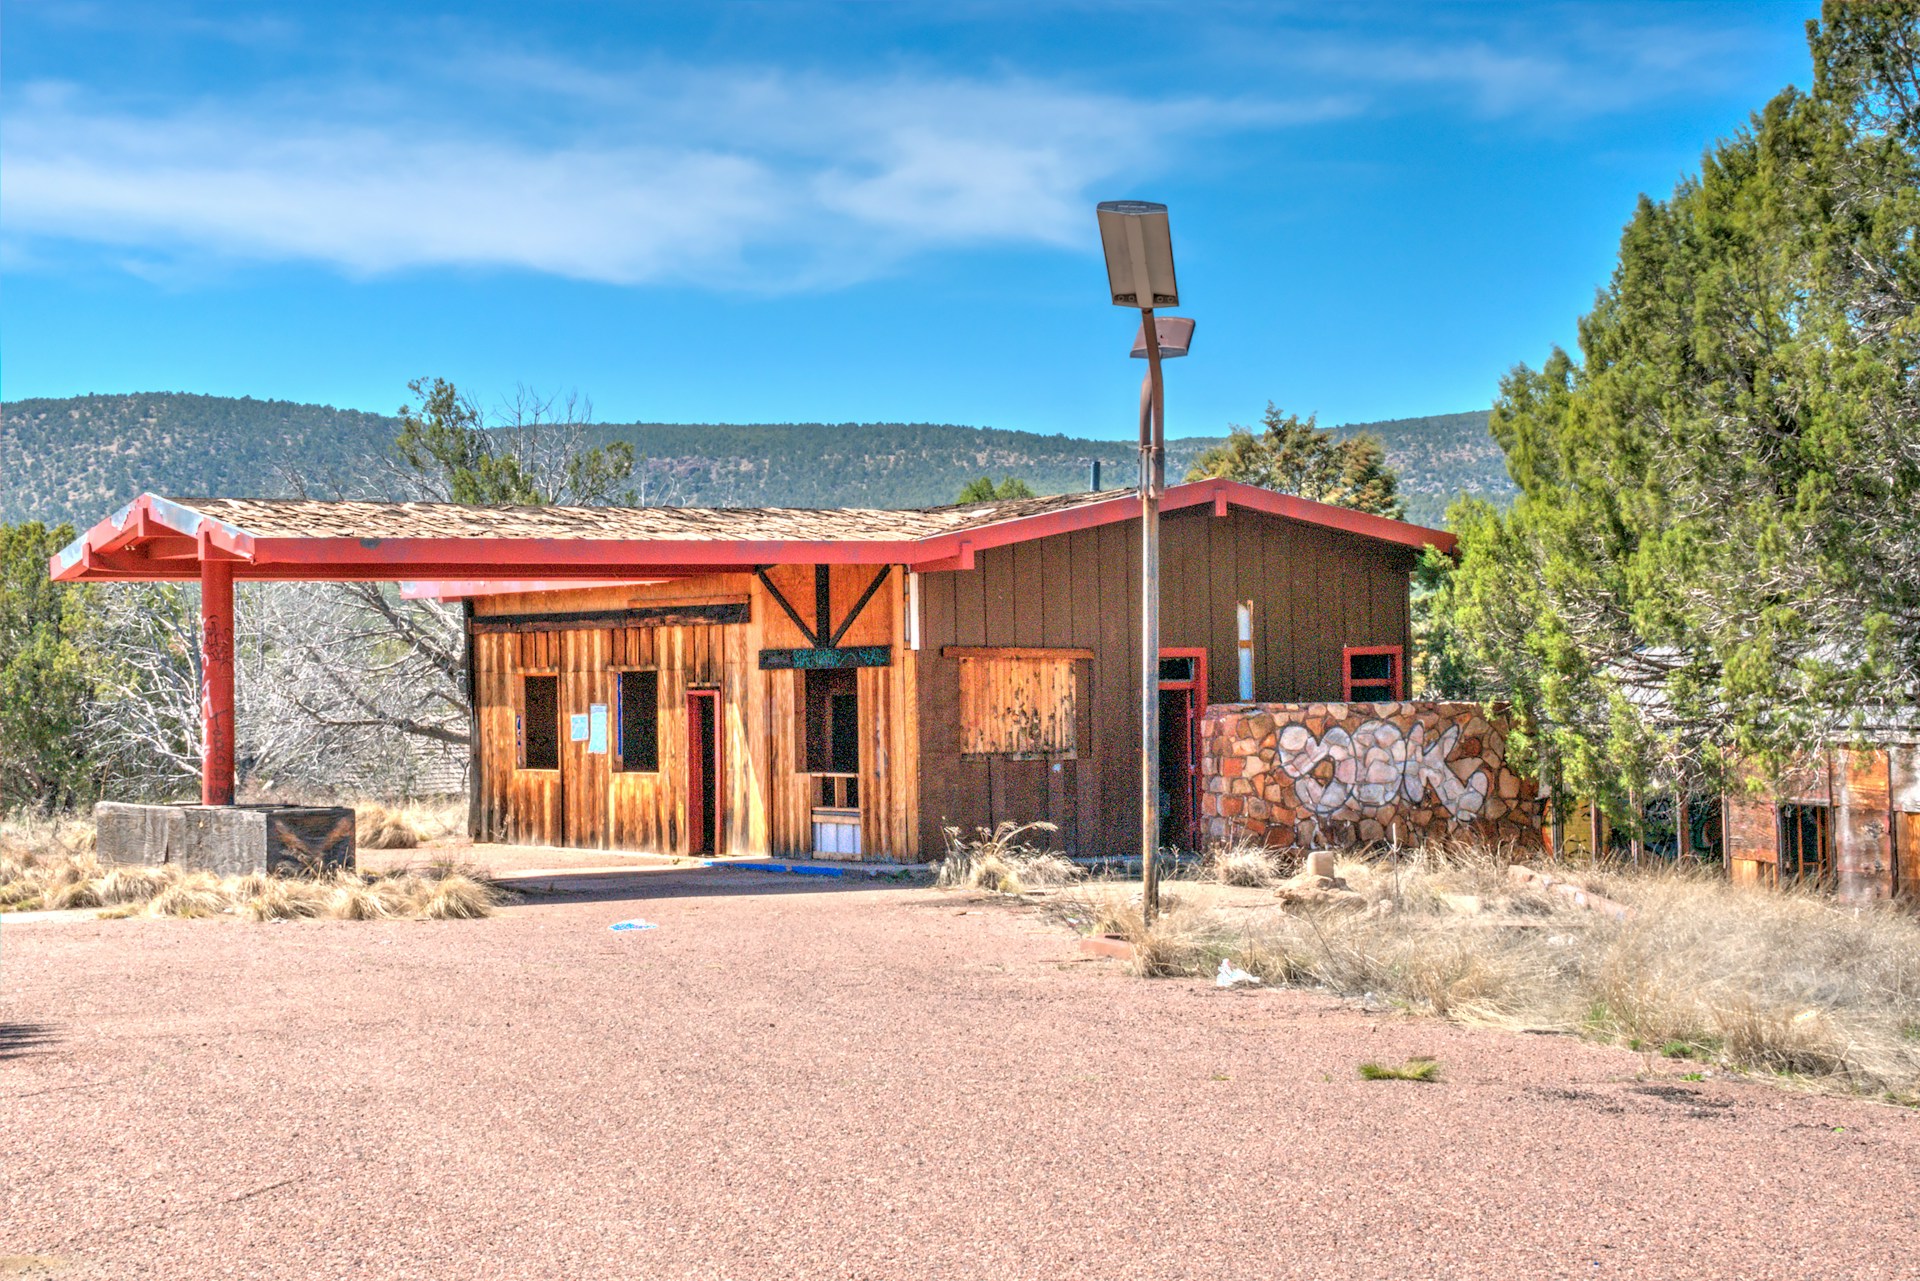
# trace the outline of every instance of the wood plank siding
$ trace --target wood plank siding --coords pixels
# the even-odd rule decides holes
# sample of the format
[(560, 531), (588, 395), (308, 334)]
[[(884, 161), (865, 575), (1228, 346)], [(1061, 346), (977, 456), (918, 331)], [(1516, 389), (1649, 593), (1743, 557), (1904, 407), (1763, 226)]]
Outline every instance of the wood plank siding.
[[(812, 851), (812, 821), (818, 778), (807, 772), (800, 709), (805, 672), (759, 669), (760, 651), (813, 646), (756, 576), (720, 574), (668, 583), (502, 595), (476, 598), (473, 636), (476, 718), (479, 729), (477, 838), (522, 843), (683, 853), (691, 852), (689, 691), (718, 691), (720, 779), (718, 853), (805, 856)], [(890, 664), (857, 671), (860, 720), (859, 786), (863, 858), (910, 859), (917, 855), (913, 655), (902, 648), (905, 582), (898, 569), (836, 565), (829, 573), (831, 620), (837, 627), (882, 573), (885, 577), (841, 636), (840, 645), (888, 648)], [(617, 748), (618, 682), (623, 671), (657, 672), (657, 770), (622, 770)], [(524, 769), (522, 752), (525, 676), (558, 677), (560, 769)], [(768, 577), (812, 628), (816, 603), (813, 567), (785, 566)], [(675, 619), (746, 601), (744, 623), (669, 622), (634, 626), (596, 626), (593, 614)], [(604, 708), (606, 741), (571, 737), (572, 717), (589, 717)], [(560, 615), (543, 629), (539, 615)], [(511, 628), (487, 621), (512, 619)]]
[[(1138, 522), (1117, 520), (981, 549), (969, 568), (919, 574), (917, 628), (907, 614), (912, 588), (903, 567), (783, 565), (640, 586), (558, 590), (476, 598), (472, 625), (480, 747), (476, 834), (484, 839), (685, 853), (701, 846), (706, 823), (699, 785), (707, 689), (718, 693), (722, 795), (713, 846), (723, 853), (807, 856), (828, 831), (836, 854), (857, 828), (860, 858), (914, 859), (939, 855), (945, 828), (1049, 820), (1063, 849), (1080, 854), (1130, 853), (1138, 832)], [(1179, 652), (1205, 688), (1168, 694), (1190, 707), (1237, 698), (1237, 604), (1253, 601), (1253, 697), (1268, 702), (1341, 699), (1347, 648), (1411, 646), (1408, 584), (1416, 553), (1407, 546), (1244, 507), (1207, 505), (1174, 510), (1163, 518), (1163, 649)], [(657, 674), (657, 769), (624, 769), (618, 741), (622, 673)], [(527, 768), (523, 724), (528, 676), (554, 677), (561, 735), (557, 769)], [(852, 666), (824, 670), (822, 648)], [(849, 760), (848, 735), (857, 735), (857, 766)], [(701, 715), (690, 725), (689, 693)]]
[[(972, 827), (1044, 819), (1058, 825), (1058, 842), (1074, 854), (1130, 853), (1138, 842), (1138, 522), (1127, 520), (979, 552), (973, 569), (923, 574), (921, 647), (917, 669), (922, 794), (918, 843), (930, 855), (941, 849), (943, 826)], [(1188, 508), (1163, 517), (1162, 646), (1205, 651), (1209, 702), (1237, 698), (1236, 605), (1254, 601), (1254, 696), (1261, 701), (1338, 700), (1342, 695), (1344, 646), (1399, 646), (1411, 652), (1408, 581), (1416, 557), (1412, 549), (1232, 506), (1224, 517), (1207, 508)], [(995, 675), (977, 671), (963, 682), (962, 667), (981, 659), (942, 654), (947, 647), (1091, 650), (1091, 662), (1074, 658), (1070, 699), (1057, 678), (1046, 678), (1047, 696), (1074, 715), (1073, 751), (1058, 750), (1067, 737), (1055, 718), (1043, 738), (1022, 739), (1023, 753), (982, 753), (984, 729), (967, 721), (982, 699), (1014, 697), (1024, 710), (1041, 678), (1008, 666)], [(1018, 678), (1026, 692), (1008, 696), (1004, 683)]]

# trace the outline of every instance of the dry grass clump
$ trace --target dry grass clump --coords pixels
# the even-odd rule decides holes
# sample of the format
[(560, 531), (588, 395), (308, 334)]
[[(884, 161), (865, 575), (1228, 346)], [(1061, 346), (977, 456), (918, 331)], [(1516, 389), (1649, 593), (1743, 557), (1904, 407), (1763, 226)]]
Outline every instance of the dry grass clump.
[(0, 911), (101, 907), (103, 916), (203, 917), (232, 914), (258, 921), (316, 918), (351, 920), (406, 919), (475, 919), (489, 915), (507, 894), (481, 870), (446, 862), (370, 876), (344, 870), (299, 877), (256, 873), (228, 877), (174, 866), (102, 865), (90, 854), (51, 856), (0, 855)]
[(1200, 865), (1201, 877), (1224, 885), (1250, 887), (1265, 887), (1273, 885), (1291, 872), (1299, 861), (1297, 855), (1289, 858), (1285, 852), (1246, 842), (1237, 842), (1209, 849)]
[(1358, 1065), (1357, 1072), (1362, 1079), (1370, 1081), (1399, 1080), (1422, 1082), (1439, 1081), (1440, 1064), (1432, 1058), (1415, 1057), (1400, 1065), (1389, 1065), (1376, 1062), (1365, 1062)]
[(356, 818), (356, 840), (359, 848), (378, 850), (413, 849), (461, 830), (465, 820), (465, 800), (392, 802), (360, 801), (354, 803)]
[(1083, 870), (1060, 853), (1027, 842), (1029, 833), (1058, 831), (1055, 824), (1042, 821), (1022, 825), (1005, 821), (992, 830), (977, 827), (972, 838), (965, 837), (959, 827), (943, 828), (948, 852), (938, 865), (936, 884), (945, 888), (969, 888), (1012, 895), (1069, 884), (1083, 878)]
[(1205, 884), (1188, 884), (1149, 930), (1142, 924), (1136, 898), (1122, 884), (1088, 887), (1080, 915), (1134, 942), (1136, 970), (1145, 975), (1210, 976), (1223, 958), (1271, 983), (1306, 986), (1469, 1022), (1579, 1034), (1733, 1069), (1784, 1073), (1852, 1090), (1920, 1103), (1920, 919), (1887, 906), (1842, 904), (1820, 894), (1736, 887), (1709, 871), (1614, 871), (1590, 886), (1630, 909), (1620, 921), (1512, 880), (1497, 852), (1455, 849), (1404, 852), (1400, 857), (1340, 863), (1337, 874), (1362, 896), (1356, 908), (1284, 902)]
[(33, 910), (37, 908), (95, 906), (88, 887), (100, 869), (94, 854), (97, 838), (92, 822), (70, 816), (45, 816), (23, 812), (0, 816), (0, 911)]

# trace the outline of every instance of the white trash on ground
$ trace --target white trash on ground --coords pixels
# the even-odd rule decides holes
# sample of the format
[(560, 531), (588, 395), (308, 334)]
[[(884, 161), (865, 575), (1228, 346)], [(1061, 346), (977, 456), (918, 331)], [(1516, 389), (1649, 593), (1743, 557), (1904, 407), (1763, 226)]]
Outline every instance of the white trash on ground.
[(1217, 987), (1226, 989), (1261, 985), (1260, 978), (1244, 970), (1234, 966), (1226, 958), (1222, 958), (1215, 982)]

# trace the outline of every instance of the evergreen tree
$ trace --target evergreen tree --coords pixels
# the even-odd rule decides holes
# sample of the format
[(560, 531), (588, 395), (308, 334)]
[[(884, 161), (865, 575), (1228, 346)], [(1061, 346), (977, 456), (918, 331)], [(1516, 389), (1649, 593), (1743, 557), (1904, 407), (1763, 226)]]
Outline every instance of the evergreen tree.
[(1814, 90), (1784, 90), (1662, 202), (1643, 197), (1624, 232), (1614, 276), (1579, 326), (1579, 357), (1555, 349), (1539, 370), (1519, 366), (1505, 380), (1490, 423), (1521, 494), (1506, 517), (1470, 503), (1452, 511), (1464, 558), (1435, 601), (1434, 673), (1454, 690), (1510, 695), (1556, 772), (1617, 808), (1633, 790), (1716, 773), (1728, 753), (1779, 760), (1816, 734), (1860, 732), (1913, 716), (1920, 689), (1920, 0), (1830, 1), (1809, 29)]
[(1332, 431), (1318, 428), (1316, 418), (1284, 414), (1269, 401), (1258, 436), (1244, 426), (1232, 425), (1228, 439), (1198, 454), (1187, 475), (1188, 481), (1225, 477), (1313, 500), (1347, 507), (1397, 519), (1403, 515), (1396, 474), (1388, 464), (1380, 439), (1366, 432), (1340, 439)]
[(92, 795), (93, 773), (85, 728), (93, 687), (87, 644), (92, 589), (51, 582), (48, 560), (74, 537), (72, 528), (28, 524), (0, 526), (0, 814), (19, 806), (54, 811)]
[(1006, 477), (996, 485), (989, 476), (982, 476), (969, 482), (959, 491), (954, 503), (962, 505), (971, 503), (1029, 498), (1036, 496), (1034, 490), (1023, 480), (1016, 477)]

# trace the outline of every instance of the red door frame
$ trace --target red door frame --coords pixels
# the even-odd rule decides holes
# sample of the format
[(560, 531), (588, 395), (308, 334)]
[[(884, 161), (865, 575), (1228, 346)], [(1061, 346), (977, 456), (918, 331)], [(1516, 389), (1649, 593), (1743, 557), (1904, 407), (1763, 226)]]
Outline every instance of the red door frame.
[(1178, 835), (1187, 843), (1197, 845), (1199, 840), (1200, 786), (1199, 755), (1199, 727), (1207, 702), (1207, 649), (1194, 647), (1164, 647), (1159, 652), (1161, 658), (1188, 658), (1194, 661), (1193, 678), (1185, 681), (1158, 681), (1159, 691), (1184, 690), (1189, 691), (1187, 736), (1188, 792), (1188, 831)]
[[(689, 852), (697, 854), (714, 854), (724, 847), (725, 800), (724, 738), (719, 689), (689, 689), (686, 694), (688, 781), (687, 791)], [(706, 773), (710, 766), (714, 774), (714, 804), (713, 849), (705, 846), (698, 816)], [(713, 743), (710, 763), (703, 755), (700, 740), (700, 704), (704, 701), (712, 711)]]

